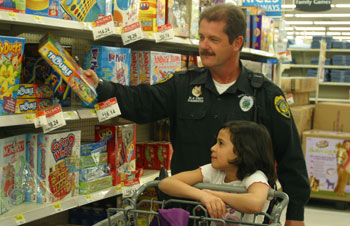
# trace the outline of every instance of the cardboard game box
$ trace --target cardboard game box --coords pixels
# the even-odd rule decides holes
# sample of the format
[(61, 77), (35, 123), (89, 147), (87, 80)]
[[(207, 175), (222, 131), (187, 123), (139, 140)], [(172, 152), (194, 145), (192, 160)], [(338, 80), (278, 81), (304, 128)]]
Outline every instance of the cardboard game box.
[(61, 18), (59, 7), (60, 7), (60, 0), (26, 0), (26, 8), (25, 13), (27, 14), (31, 14), (40, 16), (44, 16), (56, 18)]
[(88, 104), (92, 102), (96, 99), (97, 95), (94, 87), (87, 79), (84, 74), (83, 70), (75, 61), (71, 56), (62, 46), (59, 42), (54, 39), (52, 35), (49, 34), (40, 41), (40, 45), (39, 52), (42, 56), (48, 63), (67, 83), (72, 89), (80, 98), (84, 102)]
[(20, 79), (23, 53), (24, 49), (25, 39), (21, 38), (4, 36), (0, 36), (0, 99), (0, 115), (4, 115), (13, 114), (15, 111), (15, 99), (17, 98), (17, 94), (18, 86)]
[(25, 13), (26, 7), (26, 1), (29, 1), (27, 0), (3, 0), (1, 1), (0, 2), (0, 10), (13, 11), (11, 12), (20, 13)]
[(160, 26), (165, 24), (166, 14), (165, 16), (166, 1), (164, 0), (140, 0), (139, 18), (143, 31), (150, 32), (157, 32), (157, 26)]
[(25, 178), (24, 174), (25, 164), (25, 155), (26, 135), (18, 135), (11, 137), (0, 139), (0, 214), (10, 210), (13, 206), (18, 205), (24, 202), (25, 196)]
[(140, 0), (113, 0), (113, 19), (116, 27), (124, 27), (124, 26), (132, 24), (138, 21), (139, 16)]
[(29, 134), (26, 134), (26, 166), (27, 172), (26, 176), (25, 199), (26, 202), (36, 202), (37, 200), (37, 188), (38, 190), (37, 183), (37, 144), (38, 134), (31, 133), (27, 133)]
[(38, 134), (38, 154), (37, 159), (38, 163), (37, 167), (38, 181), (39, 188), (37, 198), (37, 203), (51, 203), (63, 199), (67, 197), (71, 197), (78, 194), (79, 190), (79, 163), (80, 153), (81, 131), (72, 131), (68, 132), (47, 134)]
[(348, 161), (350, 157), (350, 133), (337, 132), (317, 130), (312, 130), (303, 132), (303, 149), (305, 153), (305, 157), (308, 173), (311, 189), (311, 197), (335, 200), (350, 201), (350, 185), (348, 180), (350, 173), (350, 165)]

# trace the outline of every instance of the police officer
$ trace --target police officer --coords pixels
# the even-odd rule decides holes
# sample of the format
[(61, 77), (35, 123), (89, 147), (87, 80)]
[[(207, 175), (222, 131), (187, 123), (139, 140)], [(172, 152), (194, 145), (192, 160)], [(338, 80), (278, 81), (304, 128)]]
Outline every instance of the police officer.
[(246, 27), (245, 17), (241, 9), (231, 4), (217, 4), (208, 8), (201, 14), (199, 29), (199, 52), (204, 68), (182, 72), (178, 72), (157, 84), (153, 85), (144, 84), (130, 87), (100, 80), (92, 70), (86, 70), (86, 75), (91, 78), (96, 88), (99, 102), (116, 96), (123, 118), (139, 123), (147, 123), (168, 117), (171, 123), (171, 140), (174, 150), (171, 166), (172, 174), (194, 169), (210, 162), (210, 147), (215, 143), (215, 135), (220, 125), (229, 120), (247, 120), (256, 121), (265, 125), (271, 134), (277, 167), (278, 177), (283, 189), (290, 196), (285, 225), (304, 225), (304, 206), (308, 200), (310, 191), (305, 162), (297, 130), (288, 105), (280, 88), (259, 74), (255, 74), (244, 67), (239, 60), (242, 47), (245, 39)]

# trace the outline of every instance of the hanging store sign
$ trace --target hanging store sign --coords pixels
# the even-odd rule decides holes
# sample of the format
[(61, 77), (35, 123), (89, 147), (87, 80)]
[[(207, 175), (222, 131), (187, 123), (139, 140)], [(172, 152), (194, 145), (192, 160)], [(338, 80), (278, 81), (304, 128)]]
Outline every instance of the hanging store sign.
[(281, 17), (282, 15), (282, 0), (243, 0), (243, 6), (258, 6), (266, 11), (266, 16), (277, 17)]
[(296, 9), (301, 11), (312, 12), (316, 12), (330, 10), (331, 8), (331, 6), (332, 0), (297, 0), (295, 1), (296, 5)]

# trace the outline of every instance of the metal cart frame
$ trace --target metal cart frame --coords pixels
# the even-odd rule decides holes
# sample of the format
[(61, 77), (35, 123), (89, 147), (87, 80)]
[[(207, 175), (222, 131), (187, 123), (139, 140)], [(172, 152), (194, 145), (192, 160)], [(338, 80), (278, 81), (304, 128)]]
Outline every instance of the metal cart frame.
[[(272, 209), (271, 213), (264, 213), (254, 214), (254, 218), (260, 215), (265, 216), (269, 222), (268, 224), (260, 223), (256, 223), (214, 218), (210, 217), (205, 207), (200, 202), (187, 200), (176, 199), (172, 199), (160, 201), (150, 200), (142, 200), (137, 202), (138, 199), (147, 188), (152, 187), (157, 187), (160, 181), (160, 180), (151, 181), (144, 184), (136, 190), (132, 197), (128, 200), (130, 205), (125, 208), (110, 208), (107, 210), (108, 218), (92, 226), (114, 226), (116, 225), (121, 226), (138, 225), (137, 219), (138, 219), (140, 215), (147, 216), (147, 225), (149, 225), (153, 216), (157, 218), (159, 226), (159, 213), (153, 210), (154, 205), (158, 205), (158, 209), (163, 209), (170, 203), (190, 204), (195, 206), (190, 214), (189, 219), (192, 219), (195, 225), (210, 225), (210, 222), (221, 222), (221, 225), (233, 224), (238, 225), (254, 225), (261, 226), (259, 225), (281, 226), (280, 220), (282, 212), (287, 206), (289, 201), (289, 196), (285, 193), (271, 189), (268, 194), (268, 197), (278, 201)], [(218, 185), (199, 183), (193, 186), (200, 189), (206, 189), (234, 193), (247, 193), (246, 189), (242, 187), (234, 187), (227, 185)], [(143, 210), (137, 209), (141, 204), (146, 202), (150, 203), (150, 210)], [(199, 208), (204, 214), (197, 215), (196, 212)]]

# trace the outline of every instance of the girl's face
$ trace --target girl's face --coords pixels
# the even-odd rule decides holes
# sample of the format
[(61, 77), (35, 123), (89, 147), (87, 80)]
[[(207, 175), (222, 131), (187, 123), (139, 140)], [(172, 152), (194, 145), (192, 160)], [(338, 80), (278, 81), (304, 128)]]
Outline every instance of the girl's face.
[(230, 138), (231, 134), (228, 129), (221, 129), (218, 134), (216, 143), (211, 149), (212, 154), (211, 155), (211, 163), (213, 168), (223, 170), (229, 168), (231, 168), (233, 165), (228, 162), (234, 160), (237, 156), (234, 152), (234, 147), (232, 143)]

